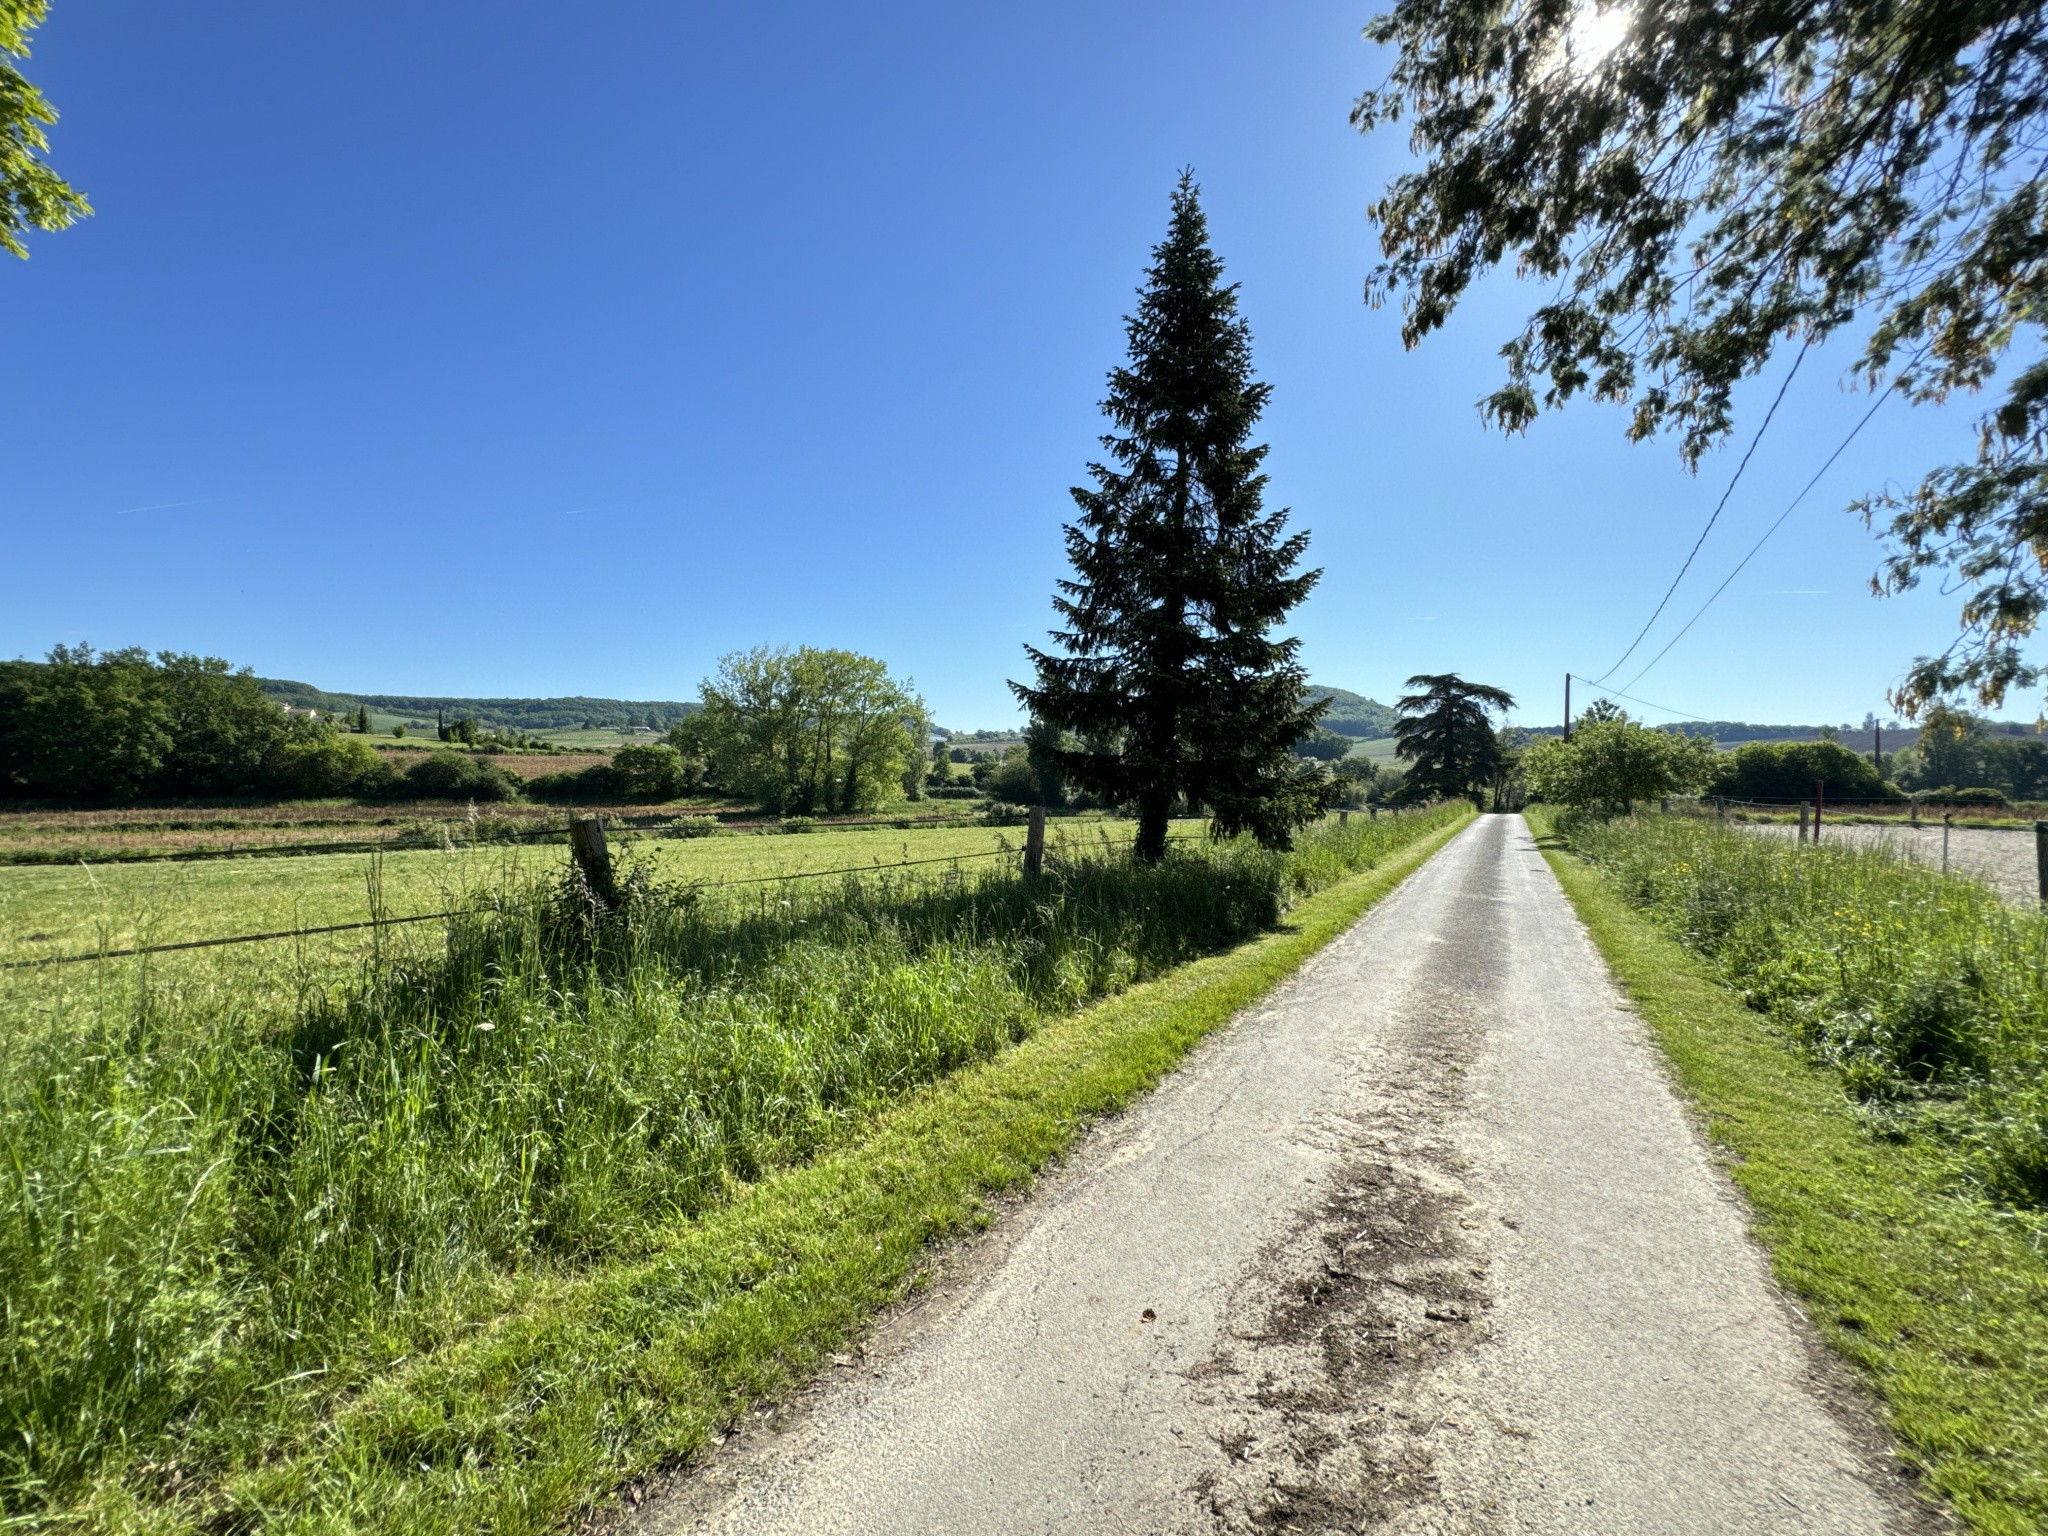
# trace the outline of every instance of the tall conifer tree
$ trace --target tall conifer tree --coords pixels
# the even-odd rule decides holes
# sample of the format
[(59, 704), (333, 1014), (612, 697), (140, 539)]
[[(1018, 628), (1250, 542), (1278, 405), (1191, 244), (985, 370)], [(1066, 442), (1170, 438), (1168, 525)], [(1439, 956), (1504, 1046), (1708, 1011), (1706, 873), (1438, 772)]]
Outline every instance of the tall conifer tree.
[(1137, 857), (1155, 863), (1165, 852), (1169, 813), (1183, 799), (1206, 807), (1219, 836), (1249, 831), (1269, 846), (1286, 846), (1293, 830), (1322, 811), (1327, 797), (1319, 768), (1296, 761), (1290, 749), (1310, 733), (1328, 701), (1310, 700), (1296, 640), (1271, 633), (1312, 588), (1321, 572), (1297, 570), (1308, 535), (1286, 533), (1287, 512), (1263, 512), (1265, 446), (1249, 441), (1271, 389), (1253, 378), (1249, 330), (1212, 249), (1192, 174), (1184, 173), (1172, 199), (1171, 221), (1127, 325), (1129, 361), (1111, 373), (1104, 410), (1114, 429), (1102, 439), (1110, 462), (1089, 465), (1093, 485), (1071, 490), (1082, 516), (1064, 530), (1074, 577), (1061, 581), (1054, 605), (1065, 626), (1050, 637), (1061, 655), (1027, 646), (1037, 683), (1010, 685), (1036, 719), (1080, 737), (1081, 746), (1034, 744), (1034, 755), (1073, 783), (1138, 810)]

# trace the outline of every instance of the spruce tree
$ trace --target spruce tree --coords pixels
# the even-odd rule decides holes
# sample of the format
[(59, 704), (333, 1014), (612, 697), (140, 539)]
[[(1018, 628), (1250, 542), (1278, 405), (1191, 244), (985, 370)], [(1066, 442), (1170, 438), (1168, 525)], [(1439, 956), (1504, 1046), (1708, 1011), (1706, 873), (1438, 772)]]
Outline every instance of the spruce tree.
[(1080, 738), (1080, 746), (1034, 743), (1034, 757), (1075, 785), (1137, 810), (1137, 858), (1155, 863), (1165, 852), (1169, 816), (1178, 801), (1207, 807), (1216, 836), (1250, 831), (1268, 846), (1285, 847), (1293, 830), (1323, 811), (1327, 792), (1319, 769), (1296, 761), (1290, 749), (1311, 733), (1327, 701), (1309, 699), (1297, 641), (1271, 632), (1313, 587), (1321, 572), (1297, 572), (1308, 535), (1286, 533), (1287, 512), (1263, 512), (1265, 447), (1249, 439), (1271, 389), (1253, 377), (1249, 331), (1208, 239), (1195, 182), (1185, 172), (1173, 196), (1168, 235), (1154, 250), (1135, 314), (1126, 320), (1129, 362), (1111, 372), (1104, 409), (1113, 430), (1102, 438), (1109, 462), (1089, 465), (1093, 484), (1071, 490), (1081, 516), (1064, 530), (1074, 577), (1061, 581), (1053, 604), (1065, 626), (1051, 635), (1058, 654), (1027, 646), (1037, 683), (1010, 685), (1036, 720)]

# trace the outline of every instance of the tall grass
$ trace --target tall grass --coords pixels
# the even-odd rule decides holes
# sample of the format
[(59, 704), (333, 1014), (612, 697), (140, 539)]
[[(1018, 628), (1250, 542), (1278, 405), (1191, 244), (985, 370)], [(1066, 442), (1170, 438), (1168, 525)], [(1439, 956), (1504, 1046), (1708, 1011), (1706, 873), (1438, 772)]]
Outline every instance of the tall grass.
[(343, 989), (309, 986), (288, 1009), (231, 988), (170, 988), (108, 966), (107, 985), (84, 991), (64, 1027), (37, 1029), (0, 1056), (0, 1496), (10, 1514), (60, 1511), (90, 1485), (175, 1486), (258, 1451), (286, 1425), (303, 1424), (407, 1354), (484, 1323), (537, 1276), (646, 1251), (659, 1234), (765, 1170), (809, 1156), (875, 1105), (1017, 1040), (1043, 1019), (1272, 927), (1291, 898), (1371, 865), (1454, 817), (1450, 810), (1313, 831), (1287, 856), (1240, 844), (1182, 849), (1157, 869), (1135, 868), (1118, 848), (1067, 852), (1035, 883), (1002, 871), (776, 890), (743, 900), (639, 880), (621, 915), (598, 922), (563, 888), (539, 882), (501, 890), (450, 924), (440, 954), (373, 963)]
[(2018, 1209), (2040, 1210), (2048, 1201), (2048, 918), (2004, 905), (1986, 886), (1937, 874), (1877, 850), (1816, 847), (1746, 835), (1678, 817), (1565, 823), (1571, 846), (1603, 868), (1615, 889), (1691, 949), (1708, 957), (1752, 1005), (1784, 1021), (1841, 1079), (1886, 1133), (1930, 1138), (1955, 1150), (1967, 1174), (1991, 1197)]

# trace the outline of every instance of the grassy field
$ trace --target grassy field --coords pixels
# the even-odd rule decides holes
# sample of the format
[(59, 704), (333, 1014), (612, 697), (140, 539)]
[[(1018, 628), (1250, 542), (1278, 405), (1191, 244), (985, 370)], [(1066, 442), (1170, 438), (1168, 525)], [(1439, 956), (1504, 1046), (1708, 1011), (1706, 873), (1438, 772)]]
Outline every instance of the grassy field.
[[(1465, 812), (1447, 810), (1311, 832), (1292, 856), (1191, 841), (1158, 871), (1131, 867), (1116, 836), (1058, 850), (1044, 882), (1025, 884), (1006, 860), (765, 886), (645, 885), (619, 919), (595, 925), (555, 878), (521, 881), (522, 866), (421, 864), (416, 877), (469, 891), (471, 912), (400, 950), (249, 966), (219, 956), (17, 973), (0, 1000), (10, 1025), (0, 1043), (0, 1295), (0, 1494), (10, 1513), (103, 1529), (543, 1529), (633, 1459), (666, 1452), (706, 1408), (770, 1384), (894, 1283), (875, 1262), (856, 1289), (803, 1298), (819, 1320), (795, 1331), (714, 1322), (677, 1340), (707, 1374), (694, 1394), (673, 1381), (653, 1421), (628, 1377), (649, 1364), (638, 1324), (618, 1336), (611, 1301), (560, 1339), (562, 1297), (634, 1293), (716, 1213), (855, 1134), (905, 1094), (1040, 1033), (1050, 1021), (1271, 930), (1283, 908), (1456, 825)], [(882, 1207), (897, 1275), (930, 1232), (957, 1223), (1003, 1137), (1022, 1149), (994, 1182), (1014, 1181), (1072, 1130), (1072, 1115), (996, 1096), (955, 1139), (928, 1129), (953, 1206), (904, 1190)], [(816, 834), (665, 844), (655, 858), (735, 877), (893, 861), (905, 848)], [(318, 898), (302, 875), (267, 893), (208, 882), (157, 891), (167, 922), (305, 909)], [(773, 1254), (869, 1217), (827, 1194), (718, 1260), (782, 1271)], [(348, 1435), (398, 1428), (363, 1411), (429, 1400), (461, 1379), (460, 1426), (402, 1414), (403, 1456), (350, 1462)], [(1067, 1066), (1117, 1088), (1164, 1068), (1083, 1054)], [(548, 1399), (561, 1387), (611, 1428), (561, 1418)], [(726, 1281), (698, 1305), (752, 1307)], [(1151, 1024), (1192, 1040), (1179, 1003)], [(493, 1360), (482, 1378), (461, 1375), (481, 1344)], [(33, 921), (56, 904), (28, 900), (12, 914)], [(856, 1159), (841, 1175), (869, 1180), (882, 1172)]]
[[(117, 947), (358, 921), (370, 918), (373, 894), (390, 917), (447, 909), (484, 890), (564, 865), (567, 847), (552, 840), (544, 843), (209, 861), (0, 867), (0, 961)], [(936, 860), (980, 861), (1022, 845), (1022, 829), (943, 825), (918, 829), (821, 827), (803, 835), (745, 832), (729, 836), (679, 838), (614, 836), (615, 851), (647, 864), (661, 879), (713, 883)], [(1129, 840), (1131, 824), (1110, 820), (1051, 825), (1047, 844), (1053, 851)], [(368, 946), (369, 939), (337, 937), (327, 941), (343, 954)], [(1201, 822), (1175, 823), (1176, 835), (1199, 833)]]
[(2015, 913), (1980, 888), (1867, 853), (1780, 845), (1670, 818), (1572, 827), (1567, 854), (1553, 837), (1546, 853), (1604, 955), (1661, 1044), (1751, 1204), (1780, 1279), (1803, 1300), (1820, 1331), (1868, 1376), (1908, 1452), (1977, 1532), (2014, 1536), (2048, 1529), (2048, 1289), (2042, 1042), (2048, 1037), (2048, 924), (2036, 913)]
[[(13, 811), (0, 812), (0, 865), (27, 863), (97, 863), (164, 857), (199, 857), (257, 851), (282, 853), (329, 844), (385, 844), (396, 849), (444, 842), (491, 841), (564, 827), (570, 808), (524, 801), (475, 806), (455, 802), (365, 803), (335, 800), (248, 805)], [(636, 828), (661, 827), (682, 818), (712, 816), (741, 830), (774, 824), (777, 819), (753, 808), (706, 796), (653, 804), (575, 806), (577, 815), (602, 814), (609, 823)], [(972, 820), (986, 813), (986, 803), (968, 799), (930, 799), (845, 818), (818, 818), (819, 823), (888, 821), (913, 825)]]

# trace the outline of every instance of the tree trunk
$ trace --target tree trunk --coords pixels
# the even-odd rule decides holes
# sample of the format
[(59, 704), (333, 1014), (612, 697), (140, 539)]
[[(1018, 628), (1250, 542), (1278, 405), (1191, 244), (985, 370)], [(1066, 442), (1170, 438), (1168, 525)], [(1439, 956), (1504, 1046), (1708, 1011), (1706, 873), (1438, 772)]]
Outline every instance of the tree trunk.
[(1140, 801), (1139, 823), (1134, 855), (1138, 863), (1149, 865), (1157, 864), (1163, 859), (1166, 850), (1171, 802), (1164, 795), (1146, 794)]

